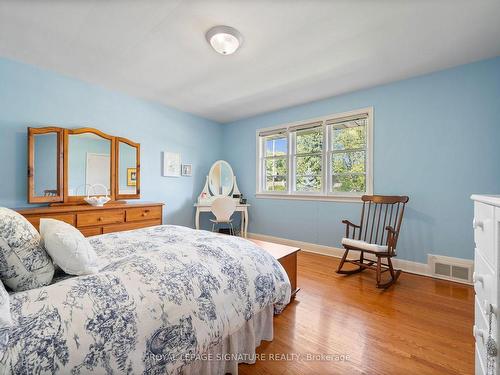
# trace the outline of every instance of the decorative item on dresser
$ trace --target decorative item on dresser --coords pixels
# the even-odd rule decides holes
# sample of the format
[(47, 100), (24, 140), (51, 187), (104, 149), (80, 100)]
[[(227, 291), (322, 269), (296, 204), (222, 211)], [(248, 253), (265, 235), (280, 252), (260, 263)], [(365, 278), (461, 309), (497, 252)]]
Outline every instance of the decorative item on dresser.
[(473, 278), (475, 293), (475, 322), (473, 331), (476, 343), (475, 348), (475, 374), (499, 374), (498, 353), (498, 342), (499, 334), (498, 327), (499, 273), (500, 231), (500, 196), (472, 195), (471, 199), (475, 201), (473, 225), (475, 242), (474, 263), (474, 273)]
[(78, 229), (86, 236), (92, 236), (96, 235), (129, 230), (159, 225), (163, 224), (163, 203), (155, 203), (135, 202), (133, 203), (110, 203), (102, 207), (95, 207), (88, 205), (64, 205), (49, 207), (41, 207), (22, 209), (16, 210), (22, 215), (39, 231), (40, 218), (50, 218), (66, 222), (74, 226)]

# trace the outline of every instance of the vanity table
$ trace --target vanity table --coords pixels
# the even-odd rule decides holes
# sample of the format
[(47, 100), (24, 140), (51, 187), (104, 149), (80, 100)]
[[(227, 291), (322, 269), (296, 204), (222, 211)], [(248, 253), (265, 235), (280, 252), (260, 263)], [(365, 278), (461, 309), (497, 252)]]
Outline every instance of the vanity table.
[(241, 212), (241, 237), (247, 237), (249, 215), (248, 210), (249, 204), (240, 201), (241, 194), (236, 183), (236, 177), (233, 172), (232, 168), (229, 163), (223, 160), (217, 160), (212, 166), (206, 179), (205, 185), (202, 191), (198, 197), (198, 201), (193, 205), (196, 209), (195, 218), (195, 225), (196, 229), (200, 229), (199, 221), (201, 213), (206, 212), (212, 213), (212, 203), (218, 198), (228, 196), (236, 200), (236, 207), (235, 212)]

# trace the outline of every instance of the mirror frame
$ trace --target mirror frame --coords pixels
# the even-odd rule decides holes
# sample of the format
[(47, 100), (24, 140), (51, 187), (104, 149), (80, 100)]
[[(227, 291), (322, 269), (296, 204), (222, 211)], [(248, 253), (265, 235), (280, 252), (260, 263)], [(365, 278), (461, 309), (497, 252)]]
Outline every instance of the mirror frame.
[[(68, 172), (69, 162), (69, 135), (73, 135), (85, 133), (91, 133), (110, 141), (110, 202), (118, 203), (116, 199), (140, 199), (140, 144), (125, 138), (109, 135), (97, 129), (88, 127), (74, 129), (70, 129), (54, 126), (38, 127), (40, 128), (27, 127), (28, 154), (27, 167), (27, 186), (28, 194), (27, 199), (28, 203), (48, 203), (51, 205), (57, 205), (86, 204), (84, 198), (87, 196), (69, 196)], [(35, 163), (35, 134), (57, 133), (57, 195), (48, 197), (42, 196), (35, 196), (34, 176), (36, 172), (34, 167)], [(118, 167), (119, 158), (118, 142), (124, 142), (131, 146), (136, 148), (136, 163), (137, 175), (136, 194), (119, 194)]]
[[(211, 195), (212, 196), (217, 197), (232, 196), (232, 193), (234, 189), (235, 184), (234, 183), (234, 176), (235, 178), (234, 172), (231, 166), (227, 161), (223, 160), (217, 160), (217, 161), (213, 163), (209, 171), (208, 178), (208, 188)], [(228, 195), (222, 195), (214, 194), (212, 191), (210, 184), (210, 178), (211, 174), (215, 167), (218, 163), (225, 163), (229, 168), (233, 177), (232, 178), (232, 184), (230, 192)]]
[[(50, 127), (36, 128), (28, 127), (28, 168), (27, 172), (28, 178), (28, 203), (44, 203), (59, 202), (63, 201), (63, 184), (64, 186), (63, 177), (64, 176), (63, 169), (64, 129), (59, 127), (51, 126)], [(57, 137), (57, 157), (56, 155), (57, 163), (57, 196), (35, 196), (35, 189), (34, 176), (36, 172), (35, 169), (35, 135), (49, 134), (50, 133), (56, 133)]]
[[(116, 147), (115, 169), (116, 173), (115, 184), (115, 193), (116, 199), (140, 199), (140, 144), (132, 141), (128, 139), (121, 137), (115, 137), (116, 143), (115, 147)], [(120, 158), (119, 156), (120, 142), (127, 144), (132, 147), (136, 148), (136, 194), (120, 194), (119, 168), (119, 164)]]
[(110, 141), (110, 195), (111, 201), (115, 200), (116, 161), (115, 162), (116, 150), (115, 152), (116, 137), (107, 134), (95, 128), (80, 128), (76, 129), (64, 129), (64, 203), (85, 203), (84, 198), (87, 196), (70, 196), (69, 193), (68, 169), (69, 163), (69, 135), (76, 135), (86, 133), (91, 133)]

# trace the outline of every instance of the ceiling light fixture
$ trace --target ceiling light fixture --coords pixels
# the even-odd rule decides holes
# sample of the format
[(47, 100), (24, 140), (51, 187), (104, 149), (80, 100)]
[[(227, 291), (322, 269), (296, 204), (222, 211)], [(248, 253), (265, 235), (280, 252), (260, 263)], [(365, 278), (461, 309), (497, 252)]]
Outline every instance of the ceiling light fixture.
[(207, 31), (206, 38), (209, 43), (215, 51), (223, 55), (229, 55), (234, 53), (239, 48), (243, 41), (243, 38), (240, 32), (234, 28), (229, 26), (216, 26)]

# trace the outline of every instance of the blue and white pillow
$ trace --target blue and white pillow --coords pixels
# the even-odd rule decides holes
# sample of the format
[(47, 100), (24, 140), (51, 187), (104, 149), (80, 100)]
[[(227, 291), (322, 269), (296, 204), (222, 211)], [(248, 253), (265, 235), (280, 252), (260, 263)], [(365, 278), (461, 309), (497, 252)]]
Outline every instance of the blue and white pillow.
[(8, 341), (8, 336), (9, 330), (13, 323), (10, 311), (10, 303), (9, 296), (2, 282), (0, 282), (0, 352), (7, 345)]
[(54, 265), (41, 243), (40, 235), (29, 221), (17, 212), (9, 209), (0, 207), (0, 279), (7, 286), (15, 291), (20, 291), (32, 289), (50, 284), (54, 273)]

